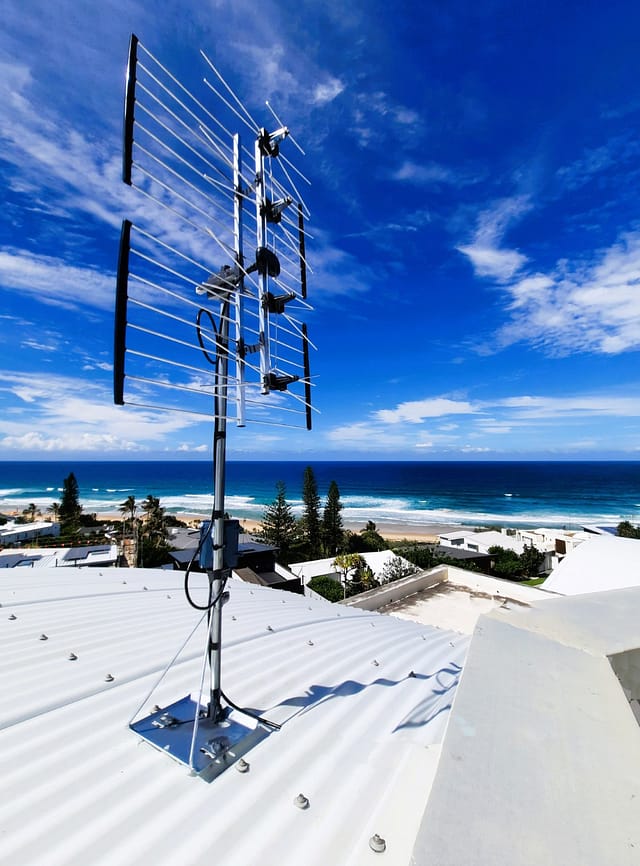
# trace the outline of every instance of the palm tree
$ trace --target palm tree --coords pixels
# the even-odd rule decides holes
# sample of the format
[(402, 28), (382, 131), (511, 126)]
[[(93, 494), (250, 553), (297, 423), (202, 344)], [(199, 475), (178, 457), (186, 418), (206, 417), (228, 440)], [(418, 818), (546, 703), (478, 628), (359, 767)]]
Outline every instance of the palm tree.
[(135, 496), (131, 495), (119, 506), (119, 511), (123, 514), (125, 525), (128, 519), (131, 524), (131, 528), (133, 529), (134, 522), (137, 506)]
[(54, 502), (47, 508), (47, 512), (52, 514), (53, 518), (53, 522), (58, 522), (59, 518), (59, 514), (60, 506), (59, 502)]
[(147, 566), (163, 565), (166, 561), (168, 551), (167, 536), (167, 529), (165, 518), (164, 508), (160, 506), (160, 500), (149, 493), (141, 506), (146, 515), (142, 531), (141, 546), (141, 556)]
[(30, 503), (28, 507), (23, 511), (23, 515), (29, 516), (29, 522), (33, 523), (38, 512), (37, 506), (33, 503)]

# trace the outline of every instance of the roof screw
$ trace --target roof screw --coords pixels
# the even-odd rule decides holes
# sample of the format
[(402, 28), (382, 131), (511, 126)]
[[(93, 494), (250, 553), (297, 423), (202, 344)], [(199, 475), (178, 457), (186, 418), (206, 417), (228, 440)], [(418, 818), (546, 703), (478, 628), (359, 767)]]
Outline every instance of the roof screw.
[(300, 792), (294, 800), (294, 804), (298, 809), (304, 810), (309, 807), (309, 801), (307, 797)]
[(379, 853), (383, 853), (386, 849), (386, 843), (384, 839), (377, 834), (374, 834), (369, 841), (369, 846), (374, 852)]
[(78, 657), (77, 656), (74, 652), (71, 652), (68, 656), (68, 660), (77, 660)]
[(148, 587), (147, 586), (143, 586), (143, 591), (148, 591)]
[(249, 771), (250, 765), (247, 761), (242, 758), (235, 764), (236, 768), (239, 773), (245, 773)]
[(416, 676), (415, 672), (412, 670), (411, 670), (408, 675), (409, 678), (415, 678)]
[(169, 594), (166, 595), (167, 599), (171, 599), (173, 597)]
[(232, 615), (231, 619), (232, 621), (236, 621), (237, 619), (235, 615)]
[(44, 641), (48, 640), (48, 636), (44, 633), (42, 633), (39, 638), (40, 641)]
[(152, 709), (152, 712), (159, 712), (161, 711), (161, 707), (157, 704), (156, 703)]
[(312, 640), (308, 640), (307, 643), (310, 646), (314, 646), (314, 642)]
[(13, 613), (9, 615), (8, 619), (12, 621), (17, 619), (17, 616)]
[(272, 632), (275, 630), (269, 625), (268, 624), (267, 629), (268, 631)]
[(114, 681), (114, 677), (110, 673), (105, 676), (105, 682), (112, 682)]
[(379, 666), (379, 663), (375, 658), (372, 663), (374, 667), (375, 666)]
[(126, 585), (127, 583), (126, 579), (125, 581), (124, 579), (122, 582), (123, 585)]

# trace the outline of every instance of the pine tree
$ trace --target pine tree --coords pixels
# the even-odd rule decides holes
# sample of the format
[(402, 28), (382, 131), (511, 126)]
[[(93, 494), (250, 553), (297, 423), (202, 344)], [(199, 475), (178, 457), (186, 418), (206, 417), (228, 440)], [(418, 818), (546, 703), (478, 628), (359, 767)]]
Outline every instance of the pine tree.
[(284, 482), (279, 481), (276, 486), (277, 494), (276, 499), (265, 510), (258, 535), (264, 542), (279, 548), (279, 560), (284, 564), (288, 564), (292, 546), (297, 536), (297, 523), (290, 506), (286, 499), (286, 488)]
[(312, 467), (307, 466), (304, 475), (302, 495), (303, 502), (302, 529), (307, 554), (310, 559), (320, 558), (322, 551), (321, 524), (320, 519), (320, 498), (318, 493), (317, 484)]
[(340, 494), (336, 481), (331, 481), (323, 514), (322, 527), (322, 536), (326, 554), (335, 555), (341, 548), (344, 538), (342, 523), (341, 511), (343, 507), (340, 498)]
[(79, 487), (75, 476), (72, 471), (63, 481), (63, 491), (60, 505), (58, 513), (61, 525), (61, 531), (63, 535), (67, 535), (75, 533), (79, 529), (80, 516), (82, 512), (82, 507), (79, 502)]

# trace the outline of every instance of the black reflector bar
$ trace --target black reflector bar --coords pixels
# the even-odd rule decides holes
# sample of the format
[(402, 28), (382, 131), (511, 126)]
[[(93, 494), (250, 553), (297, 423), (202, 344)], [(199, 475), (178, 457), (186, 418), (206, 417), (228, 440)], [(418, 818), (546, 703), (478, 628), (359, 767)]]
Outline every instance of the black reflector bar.
[(304, 379), (305, 387), (305, 398), (306, 420), (306, 429), (311, 431), (312, 427), (311, 389), (310, 375), (309, 354), (307, 328), (306, 324), (302, 324), (303, 346)]
[(123, 141), (123, 163), (122, 178), (126, 184), (131, 185), (133, 146), (134, 113), (138, 38), (132, 32), (130, 40), (126, 84), (124, 112)]
[(115, 312), (114, 343), (114, 404), (119, 405), (124, 405), (124, 375), (126, 343), (125, 339), (127, 320), (127, 301), (129, 266), (130, 236), (132, 224), (128, 219), (122, 222), (117, 272)]
[(307, 295), (307, 282), (306, 269), (305, 246), (304, 223), (303, 211), (300, 202), (298, 205), (298, 218), (299, 240), (300, 271), (301, 293), (303, 299), (306, 299)]

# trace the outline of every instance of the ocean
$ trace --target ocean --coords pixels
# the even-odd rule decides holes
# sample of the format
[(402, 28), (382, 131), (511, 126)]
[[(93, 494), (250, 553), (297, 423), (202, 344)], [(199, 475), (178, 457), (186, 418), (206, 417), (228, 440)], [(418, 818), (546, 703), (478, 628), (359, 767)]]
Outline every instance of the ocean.
[[(300, 514), (303, 475), (306, 465), (312, 465), (322, 500), (332, 479), (340, 489), (344, 522), (416, 526), (434, 523), (524, 527), (540, 526), (578, 528), (585, 524), (614, 526), (623, 519), (640, 524), (640, 462), (256, 462), (227, 461), (225, 509), (236, 518), (261, 520), (266, 506), (276, 498), (276, 482), (283, 481), (294, 513)], [(212, 507), (212, 466), (208, 461), (127, 462), (63, 462), (0, 462), (0, 512), (25, 508), (32, 502), (43, 512), (60, 497), (64, 478), (73, 471), (79, 484), (81, 504), (86, 512), (114, 513), (130, 494), (140, 503), (149, 494), (156, 495), (169, 513), (207, 515)]]

